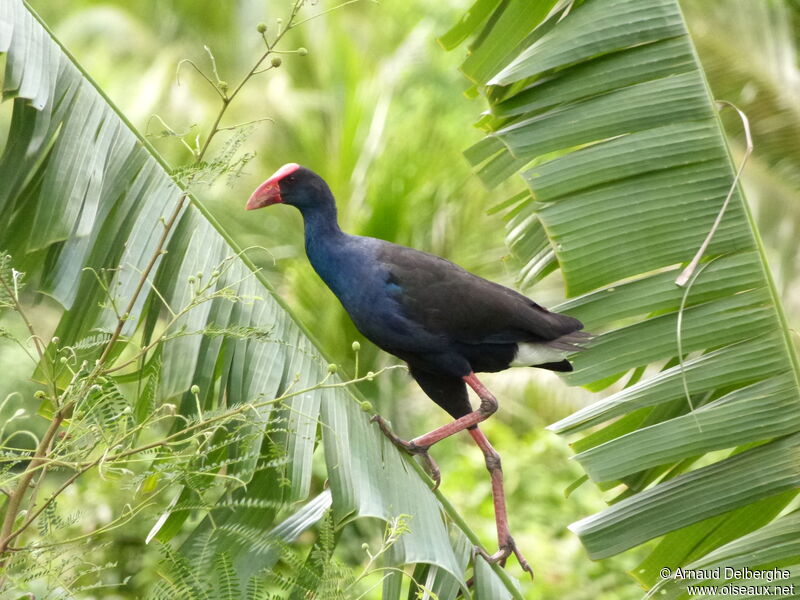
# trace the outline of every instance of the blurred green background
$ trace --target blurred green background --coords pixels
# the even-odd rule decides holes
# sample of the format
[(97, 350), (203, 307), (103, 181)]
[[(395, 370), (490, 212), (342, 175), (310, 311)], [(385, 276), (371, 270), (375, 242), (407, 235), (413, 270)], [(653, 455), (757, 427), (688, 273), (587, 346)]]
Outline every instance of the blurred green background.
[[(284, 48), (307, 47), (309, 55), (285, 54), (282, 66), (258, 77), (230, 109), (223, 126), (267, 118), (251, 127), (245, 140), (238, 132), (224, 132), (214, 143), (220, 152), (230, 140), (249, 159), (239, 176), (225, 179), (198, 194), (269, 277), (278, 292), (317, 339), (327, 355), (351, 374), (355, 368), (351, 342), (362, 339), (333, 295), (316, 276), (304, 256), (300, 215), (288, 206), (247, 214), (242, 208), (252, 189), (285, 162), (299, 162), (322, 174), (336, 195), (343, 230), (389, 240), (442, 255), (480, 275), (513, 287), (518, 265), (504, 246), (504, 216), (486, 212), (509, 195), (509, 190), (487, 191), (471, 173), (460, 152), (483, 136), (472, 126), (485, 104), (464, 94), (470, 83), (457, 71), (464, 51), (444, 52), (434, 40), (464, 14), (468, 0), (368, 2), (364, 0), (314, 20), (289, 35)], [(209, 70), (208, 46), (215, 55), (220, 77), (234, 86), (261, 51), (255, 24), (285, 17), (288, 0), (231, 0), (224, 2), (188, 0), (74, 0), (67, 4), (44, 0), (30, 0), (32, 5), (109, 97), (175, 167), (190, 162), (191, 156), (174, 136), (166, 135), (159, 117), (189, 142), (206, 132), (219, 106), (216, 94), (186, 63), (176, 74), (177, 63), (186, 58)], [(599, 563), (590, 561), (566, 525), (603, 507), (606, 495), (586, 484), (567, 497), (564, 490), (582, 474), (570, 461), (568, 445), (543, 427), (590, 401), (590, 394), (564, 386), (556, 375), (527, 369), (485, 377), (502, 405), (484, 429), (503, 457), (512, 532), (538, 575), (530, 598), (624, 599), (641, 597), (642, 590), (626, 572), (644, 557), (647, 547)], [(797, 87), (764, 79), (784, 77), (796, 65), (794, 9), (787, 5), (789, 38), (778, 40), (789, 52), (786, 64), (769, 72), (744, 65), (732, 37), (771, 65), (776, 62), (774, 34), (754, 33), (753, 18), (728, 22), (729, 37), (712, 35), (722, 21), (761, 2), (704, 0), (683, 3), (714, 90), (780, 120), (776, 130), (795, 125), (799, 116), (784, 106), (797, 98)], [(795, 248), (800, 220), (791, 162), (800, 163), (800, 137), (795, 136), (768, 157), (757, 151), (748, 185), (783, 284), (793, 322), (797, 322), (798, 300), (791, 292), (796, 270)], [(438, 444), (433, 453), (443, 471), (443, 490), (490, 548), (495, 545), (490, 485), (481, 454), (466, 435)], [(109, 578), (133, 577), (125, 588), (108, 588), (103, 598), (137, 598), (153, 578), (158, 552), (143, 548), (143, 539), (159, 511), (152, 511), (98, 539), (96, 563), (116, 561)], [(404, 372), (393, 371), (361, 389), (404, 437), (411, 437), (446, 422), (448, 417), (425, 397)], [(119, 512), (126, 494), (97, 475), (88, 475), (61, 503), (83, 503), (85, 530)], [(11, 345), (2, 345), (0, 359), (7, 376), (0, 380), (0, 399), (17, 390), (2, 412), (7, 419), (34, 389), (27, 382), (32, 367)], [(398, 361), (362, 342), (359, 371), (375, 370)], [(544, 305), (558, 304), (563, 294), (556, 274), (543, 281), (532, 294)], [(339, 558), (350, 565), (365, 560), (358, 536), (346, 531)], [(315, 1), (303, 10), (310, 16), (333, 5)], [(35, 309), (38, 322), (47, 322), (51, 315), (45, 302)], [(5, 130), (11, 105), (0, 111), (0, 132)], [(752, 36), (736, 33), (736, 22)], [(519, 576), (519, 567), (511, 560), (509, 568)], [(764, 140), (772, 133), (765, 125)]]

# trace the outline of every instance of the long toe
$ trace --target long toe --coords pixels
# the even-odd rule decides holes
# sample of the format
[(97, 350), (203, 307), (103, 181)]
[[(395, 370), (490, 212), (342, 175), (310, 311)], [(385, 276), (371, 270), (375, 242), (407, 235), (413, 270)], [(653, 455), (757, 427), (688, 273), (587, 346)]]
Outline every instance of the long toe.
[(394, 444), (410, 454), (418, 454), (423, 455), (428, 453), (428, 448), (424, 446), (420, 446), (411, 442), (402, 439), (395, 435), (384, 418), (379, 415), (375, 415), (370, 418), (370, 422), (377, 423), (383, 434)]
[(522, 569), (530, 575), (531, 579), (535, 578), (534, 577), (534, 573), (532, 568), (522, 554), (518, 547), (514, 543), (512, 550), (518, 561)]
[(490, 555), (482, 548), (476, 546), (475, 552), (481, 555), (485, 560), (491, 564), (498, 564), (504, 568), (508, 557), (513, 553), (517, 559), (522, 569), (529, 574), (533, 578), (534, 574), (532, 569), (512, 538), (508, 538), (508, 540), (500, 547), (496, 553)]
[(431, 455), (427, 451), (420, 454), (426, 469), (434, 484), (432, 489), (434, 490), (438, 489), (441, 483), (441, 473), (437, 464)]
[(437, 464), (428, 451), (427, 447), (418, 445), (400, 438), (394, 434), (385, 419), (379, 415), (375, 415), (370, 418), (370, 422), (377, 423), (383, 434), (394, 444), (399, 448), (412, 455), (416, 455), (420, 456), (426, 469), (434, 483), (433, 490), (437, 489), (441, 482), (441, 473)]

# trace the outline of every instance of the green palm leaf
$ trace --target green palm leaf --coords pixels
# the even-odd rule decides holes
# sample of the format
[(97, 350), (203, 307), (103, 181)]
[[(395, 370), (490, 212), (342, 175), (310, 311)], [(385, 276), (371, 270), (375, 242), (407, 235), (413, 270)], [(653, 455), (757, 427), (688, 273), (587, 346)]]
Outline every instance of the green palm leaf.
[[(688, 0), (682, 3), (710, 86), (716, 95), (733, 101), (746, 112), (750, 121), (755, 148), (744, 182), (750, 196), (755, 202), (755, 213), (768, 248), (777, 252), (780, 261), (774, 264), (785, 307), (790, 315), (798, 314), (797, 296), (791, 293), (797, 274), (794, 264), (796, 241), (800, 233), (800, 204), (797, 197), (800, 192), (800, 115), (797, 110), (800, 93), (800, 72), (797, 67), (797, 47), (795, 34), (798, 16), (797, 5), (786, 1), (752, 2), (733, 0), (711, 3)], [(735, 150), (740, 152), (745, 143), (740, 129), (733, 120), (723, 119)], [(730, 59), (744, 54), (750, 58), (745, 61)]]
[[(275, 563), (274, 540), (290, 541), (320, 518), (329, 501), (326, 493), (309, 503), (290, 528), (273, 527), (280, 505), (308, 498), (311, 488), (311, 466), (320, 427), (334, 515), (340, 525), (355, 517), (375, 517), (386, 521), (410, 514), (409, 532), (402, 536), (395, 550), (398, 564), (429, 563), (458, 587), (464, 587), (467, 558), (464, 536), (451, 522), (461, 519), (443, 499), (430, 491), (415, 465), (382, 436), (350, 392), (341, 387), (313, 387), (325, 377), (327, 366), (312, 342), (247, 258), (195, 198), (182, 209), (149, 284), (126, 320), (121, 339), (153, 339), (164, 304), (174, 310), (191, 299), (189, 277), (217, 277), (211, 290), (221, 295), (189, 311), (178, 322), (186, 334), (169, 340), (143, 370), (148, 392), (142, 409), (171, 400), (188, 419), (203, 411), (273, 398), (290, 389), (308, 391), (291, 396), (279, 408), (267, 403), (249, 414), (249, 422), (233, 443), (221, 429), (213, 435), (214, 456), (197, 457), (199, 461), (227, 461), (229, 474), (249, 485), (230, 488), (214, 512), (214, 527), (204, 520), (183, 548), (186, 553), (224, 566), (229, 589), (243, 588), (250, 575)], [(112, 307), (126, 305), (170, 215), (184, 193), (163, 162), (20, 0), (1, 0), (0, 5), (0, 52), (5, 53), (4, 98), (15, 102), (5, 151), (0, 160), (0, 226), (4, 247), (41, 293), (50, 294), (64, 309), (56, 332), (66, 346), (113, 328), (118, 318)], [(190, 484), (153, 533), (167, 540), (179, 531), (202, 483)], [(496, 567), (481, 569), (482, 589), (509, 587), (510, 579)], [(271, 445), (282, 448), (285, 467), (279, 479), (269, 466)], [(240, 329), (263, 332), (256, 336), (203, 335), (202, 331)], [(107, 274), (110, 299), (93, 274)], [(196, 539), (204, 541), (204, 553), (196, 554)], [(233, 581), (230, 569), (235, 568), (240, 581)], [(455, 542), (450, 543), (450, 528), (455, 528)], [(189, 388), (198, 385), (197, 399)]]
[[(674, 281), (704, 241), (734, 181), (734, 170), (710, 93), (676, 0), (588, 0), (559, 5), (489, 72), (469, 73), (486, 95), (491, 109), (478, 123), (488, 136), (465, 153), (485, 182), (493, 187), (519, 171), (528, 189), (511, 199), (508, 243), (526, 264), (521, 273), (522, 285), (531, 284), (559, 267), (571, 299), (557, 309), (579, 317), (596, 336), (586, 350), (572, 357), (576, 369), (564, 377), (567, 382), (602, 390), (631, 371), (630, 383), (550, 427), (561, 434), (595, 430), (574, 444), (578, 460), (597, 484), (622, 491), (608, 509), (571, 525), (593, 558), (604, 558), (661, 536), (666, 536), (636, 574), (648, 587), (657, 581), (659, 568), (703, 563), (728, 547), (744, 554), (785, 519), (766, 525), (795, 497), (800, 481), (800, 366), (758, 233), (739, 186), (690, 286), (678, 287)], [(513, 4), (478, 1), (469, 13), (483, 17), (463, 20), (444, 41), (452, 46), (475, 29), (479, 48), (506, 34), (495, 27)], [(781, 554), (782, 565), (800, 565), (796, 546)], [(751, 507), (758, 507), (758, 518), (744, 517)]]

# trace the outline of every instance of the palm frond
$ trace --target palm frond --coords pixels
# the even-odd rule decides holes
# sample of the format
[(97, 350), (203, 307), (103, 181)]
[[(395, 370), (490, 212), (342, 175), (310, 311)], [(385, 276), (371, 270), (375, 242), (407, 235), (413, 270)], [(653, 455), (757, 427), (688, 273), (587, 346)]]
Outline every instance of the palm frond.
[[(571, 299), (557, 309), (579, 317), (595, 335), (587, 350), (572, 357), (576, 369), (563, 378), (569, 383), (602, 390), (631, 372), (629, 384), (550, 427), (561, 435), (595, 429), (576, 443), (577, 457), (595, 483), (618, 492), (610, 508), (571, 525), (593, 558), (603, 558), (666, 535), (635, 575), (649, 587), (657, 581), (659, 568), (701, 563), (727, 544), (740, 544), (743, 551), (794, 498), (800, 481), (800, 363), (756, 227), (739, 185), (689, 286), (679, 287), (675, 279), (706, 238), (734, 181), (734, 169), (710, 92), (676, 0), (588, 0), (559, 4), (521, 39), (499, 68), (471, 74), (489, 101), (490, 111), (477, 123), (488, 135), (465, 153), (482, 179), (492, 187), (519, 171), (528, 189), (509, 202), (509, 243), (526, 265), (520, 278), (527, 286), (559, 268)], [(485, 22), (470, 22), (481, 48), (505, 34), (497, 25), (516, 3), (477, 2), (473, 9)], [(788, 550), (781, 564), (800, 565), (800, 553)], [(758, 518), (744, 518), (747, 511), (758, 506)]]

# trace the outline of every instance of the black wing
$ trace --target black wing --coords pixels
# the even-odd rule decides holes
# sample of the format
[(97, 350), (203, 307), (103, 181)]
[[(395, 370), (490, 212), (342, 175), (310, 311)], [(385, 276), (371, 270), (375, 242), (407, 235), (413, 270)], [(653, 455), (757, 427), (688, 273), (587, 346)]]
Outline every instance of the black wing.
[(566, 315), (550, 312), (525, 296), (505, 287), (474, 275), (455, 264), (440, 257), (386, 242), (379, 248), (378, 257), (388, 272), (387, 286), (401, 305), (406, 317), (418, 323), (428, 332), (446, 336), (455, 341), (467, 344), (529, 342), (550, 342), (556, 340), (567, 350), (578, 349), (573, 345), (581, 341), (582, 335), (569, 336), (583, 327), (580, 321)]

